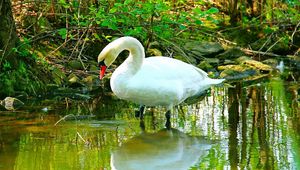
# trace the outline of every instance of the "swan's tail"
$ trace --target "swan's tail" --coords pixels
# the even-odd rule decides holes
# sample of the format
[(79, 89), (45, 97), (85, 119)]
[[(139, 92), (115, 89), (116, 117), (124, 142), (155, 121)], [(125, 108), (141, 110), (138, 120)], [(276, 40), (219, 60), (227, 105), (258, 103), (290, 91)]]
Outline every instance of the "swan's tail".
[(212, 85), (214, 85), (222, 83), (225, 79), (209, 79), (209, 83)]

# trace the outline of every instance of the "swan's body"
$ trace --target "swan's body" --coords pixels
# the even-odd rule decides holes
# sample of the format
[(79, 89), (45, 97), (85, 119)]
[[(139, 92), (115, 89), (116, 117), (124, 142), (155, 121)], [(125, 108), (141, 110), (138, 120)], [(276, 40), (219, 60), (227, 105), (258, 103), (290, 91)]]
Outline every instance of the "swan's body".
[[(212, 79), (207, 76), (207, 73), (196, 67), (178, 60), (167, 57), (151, 57), (145, 58), (144, 48), (139, 41), (131, 37), (122, 37), (112, 42), (106, 46), (98, 56), (98, 62), (107, 66), (111, 65), (122, 50), (128, 50), (129, 54), (128, 58), (113, 72), (110, 82), (111, 88), (117, 97), (143, 105), (150, 106), (164, 106), (169, 109), (175, 105), (179, 104), (188, 98), (199, 94), (213, 85), (221, 83), (225, 79)], [(99, 77), (103, 77), (104, 72), (102, 70), (102, 75)]]

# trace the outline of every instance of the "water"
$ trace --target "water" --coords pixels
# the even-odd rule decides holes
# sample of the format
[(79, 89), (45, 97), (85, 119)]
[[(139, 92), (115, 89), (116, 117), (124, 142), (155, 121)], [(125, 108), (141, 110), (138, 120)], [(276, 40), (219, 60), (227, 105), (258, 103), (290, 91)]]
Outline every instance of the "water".
[[(234, 83), (232, 87), (214, 87), (203, 100), (191, 105), (181, 105), (174, 109), (171, 119), (172, 129), (166, 131), (165, 126), (164, 108), (147, 108), (145, 117), (144, 124), (134, 117), (135, 110), (138, 106), (115, 98), (111, 96), (99, 96), (90, 101), (46, 100), (35, 102), (27, 102), (26, 106), (19, 111), (12, 112), (0, 111), (0, 169), (42, 170), (47, 169), (109, 169), (113, 167), (127, 169), (247, 169), (300, 169), (300, 121), (299, 88), (297, 83), (286, 82), (277, 77), (255, 83)], [(65, 119), (60, 119), (68, 114), (79, 115), (88, 115), (84, 117), (76, 117), (70, 116)]]

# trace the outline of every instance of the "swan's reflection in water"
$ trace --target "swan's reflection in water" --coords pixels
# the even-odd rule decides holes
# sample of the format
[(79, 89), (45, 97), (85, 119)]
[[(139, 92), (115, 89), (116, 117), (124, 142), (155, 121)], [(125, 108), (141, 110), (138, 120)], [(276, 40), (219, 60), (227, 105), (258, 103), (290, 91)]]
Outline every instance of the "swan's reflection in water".
[(188, 169), (193, 165), (203, 156), (207, 155), (207, 154), (213, 143), (212, 141), (205, 139), (201, 137), (192, 137), (185, 134), (176, 129), (163, 129), (153, 134), (144, 133), (131, 139), (124, 143), (112, 153), (111, 159), (111, 163), (112, 169), (121, 170), (179, 170), (184, 170)]

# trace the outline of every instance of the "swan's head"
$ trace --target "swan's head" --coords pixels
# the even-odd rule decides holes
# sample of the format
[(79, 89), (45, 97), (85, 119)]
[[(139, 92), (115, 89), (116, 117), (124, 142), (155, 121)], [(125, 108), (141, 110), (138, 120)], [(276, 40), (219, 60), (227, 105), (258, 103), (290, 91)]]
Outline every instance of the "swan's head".
[(102, 79), (105, 73), (106, 68), (110, 66), (115, 60), (118, 56), (123, 50), (128, 50), (130, 54), (129, 56), (137, 56), (133, 61), (132, 57), (128, 57), (130, 58), (129, 62), (133, 62), (134, 61), (134, 65), (133, 63), (132, 66), (138, 68), (140, 67), (142, 62), (145, 57), (144, 49), (141, 43), (136, 39), (132, 37), (122, 37), (113, 41), (106, 46), (101, 52), (98, 57), (98, 62), (100, 69), (100, 79)]
[(106, 68), (110, 66), (115, 60), (120, 52), (117, 47), (115, 43), (113, 42), (109, 44), (101, 51), (101, 52), (98, 56), (98, 62), (100, 69), (100, 78), (101, 80), (104, 76)]

